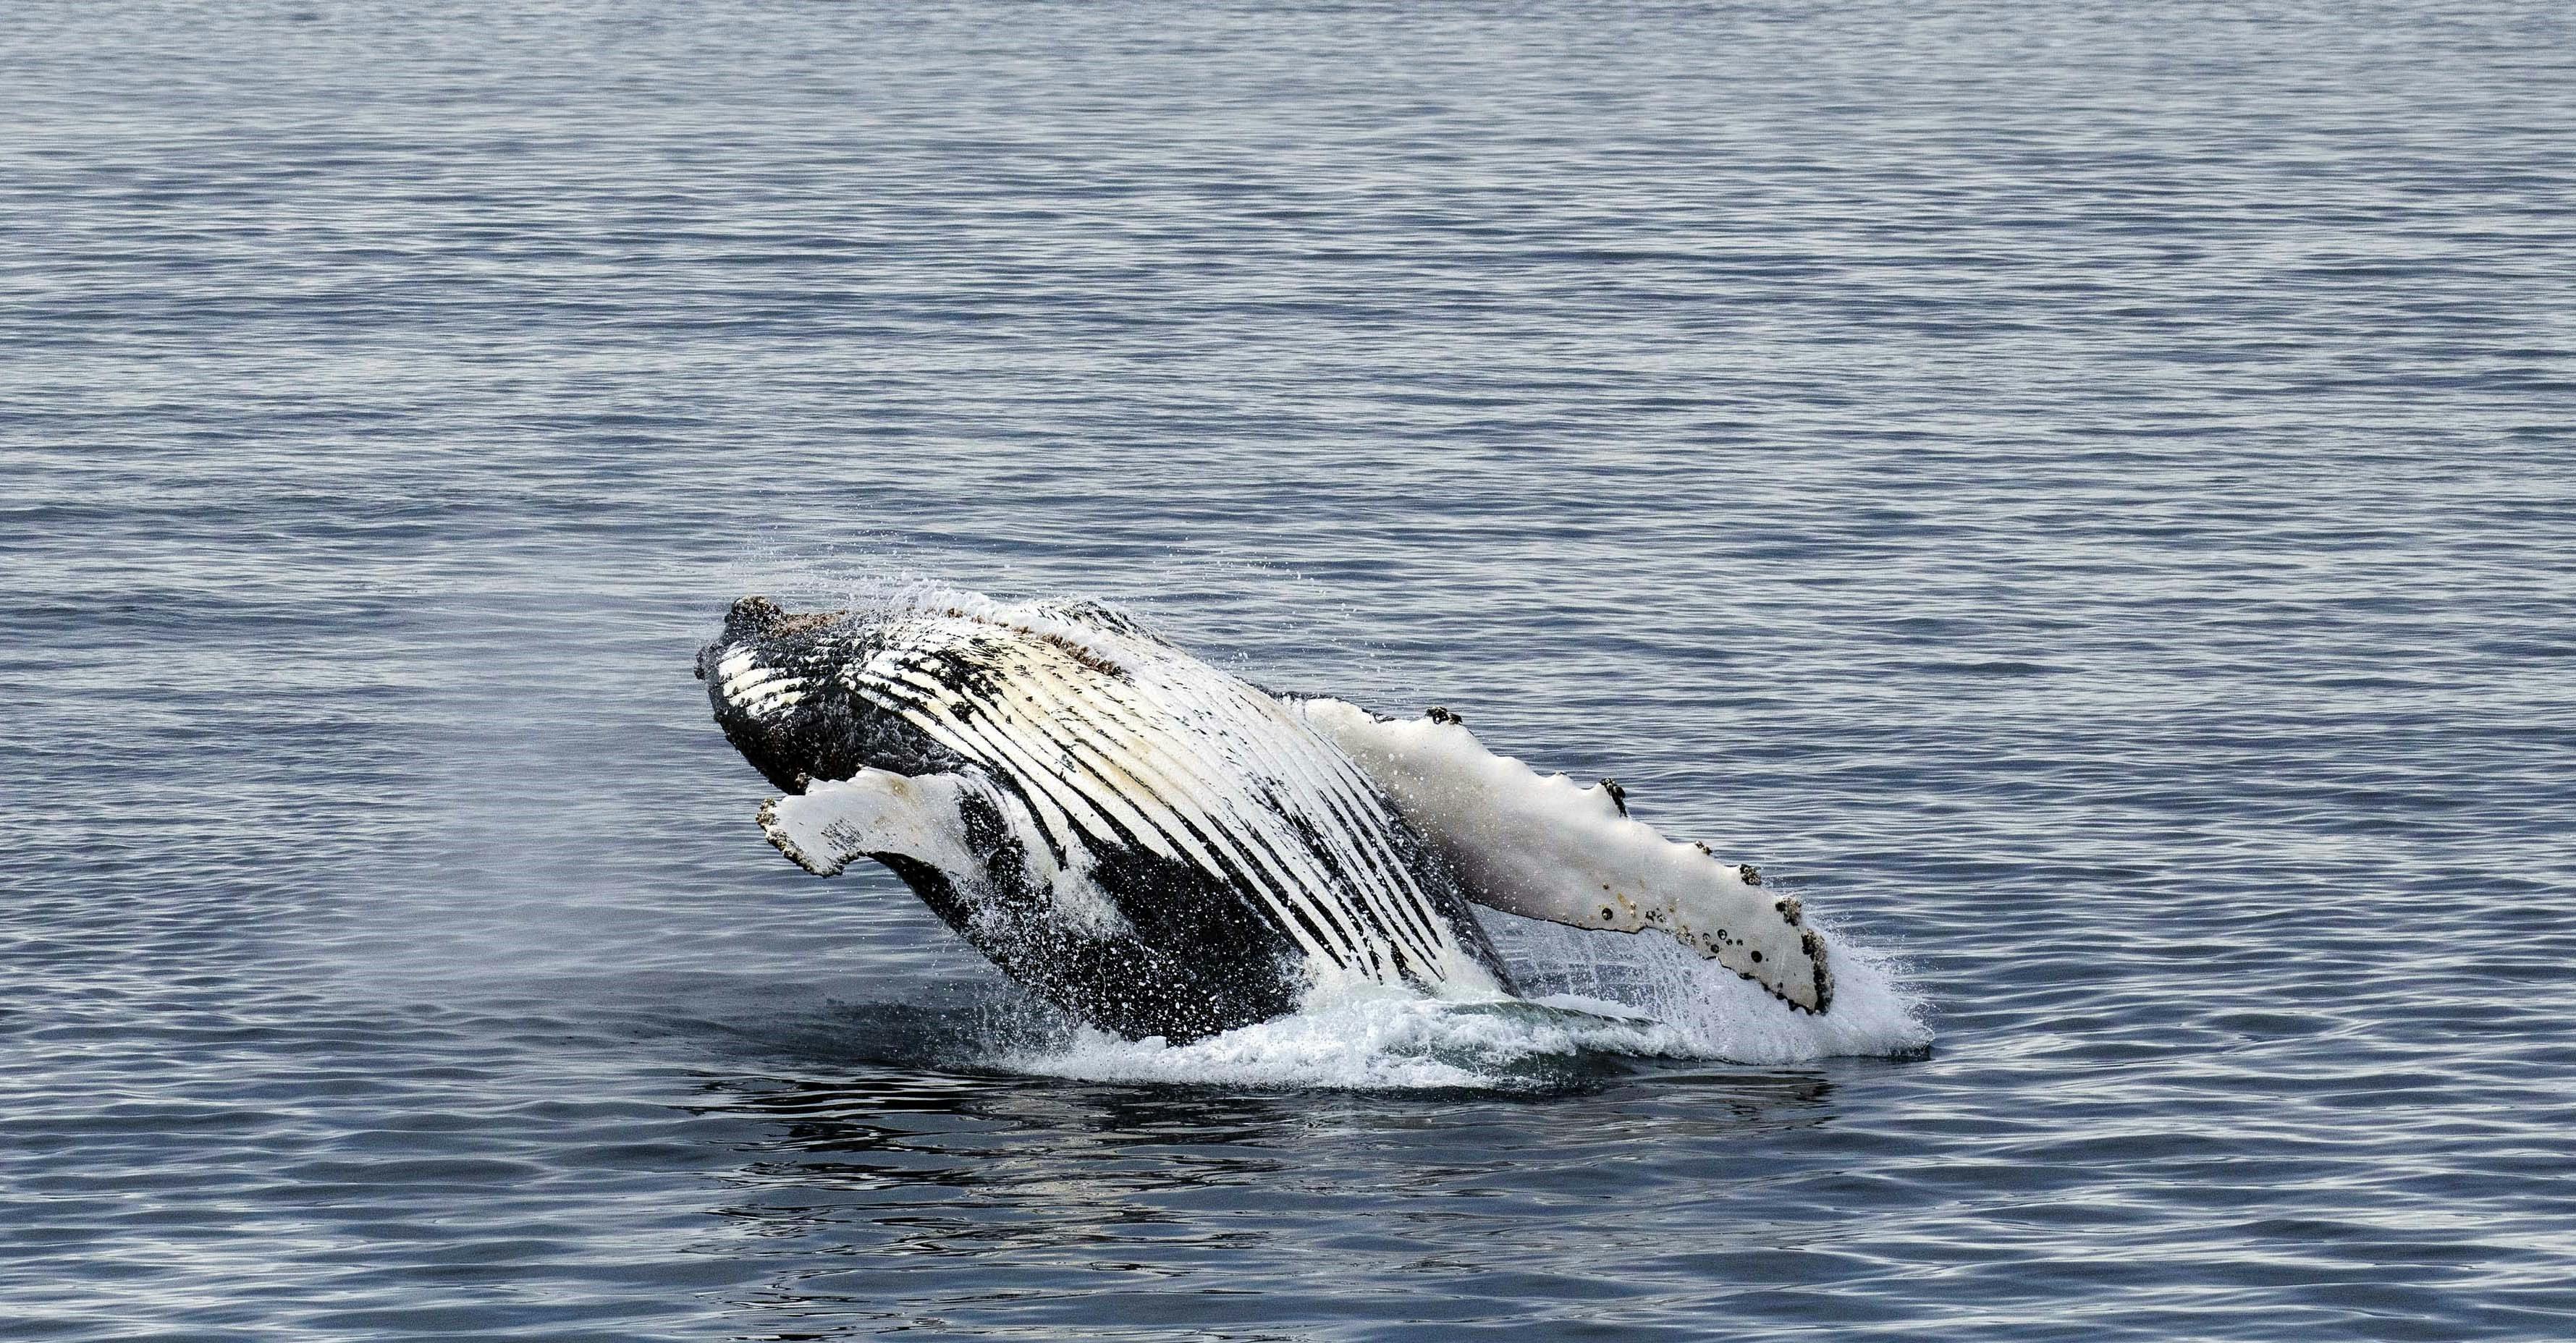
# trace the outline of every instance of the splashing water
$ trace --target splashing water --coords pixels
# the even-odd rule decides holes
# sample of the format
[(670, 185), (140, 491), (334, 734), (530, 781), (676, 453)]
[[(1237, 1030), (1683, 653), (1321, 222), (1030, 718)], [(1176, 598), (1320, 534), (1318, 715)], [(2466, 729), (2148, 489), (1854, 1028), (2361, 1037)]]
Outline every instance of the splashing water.
[(1592, 1011), (1616, 1007), (1583, 999), (1511, 1000), (1466, 1004), (1381, 993), (1348, 998), (1178, 1046), (1161, 1039), (1130, 1040), (1085, 1027), (1057, 1046), (1006, 1053), (991, 1061), (1010, 1070), (1090, 1081), (1366, 1090), (1465, 1089), (1523, 1091), (1553, 1090), (1578, 1081), (1612, 1057), (1689, 1057), (1688, 1040), (1662, 1023)]
[(1524, 987), (1536, 993), (1583, 996), (1611, 1003), (1672, 1030), (1686, 1043), (1675, 1055), (1756, 1064), (1796, 1063), (1832, 1056), (1887, 1056), (1920, 1051), (1933, 1039), (1921, 997), (1906, 986), (1895, 961), (1809, 916), (1828, 938), (1836, 981), (1835, 1002), (1823, 1015), (1795, 1011), (1754, 984), (1654, 933), (1630, 935), (1584, 931), (1479, 911), (1512, 956)]
[(1920, 1003), (1887, 960), (1828, 932), (1836, 958), (1839, 996), (1824, 1015), (1805, 1014), (1659, 936), (1587, 932), (1480, 911), (1508, 947), (1529, 998), (1472, 1004), (1366, 989), (1312, 1003), (1298, 1013), (1176, 1046), (1160, 1037), (1134, 1041), (1083, 1026), (1044, 1044), (1015, 1044), (985, 1061), (1006, 1070), (1089, 1081), (1354, 1090), (1468, 1089), (1523, 1092), (1556, 1090), (1598, 1075), (1625, 1059), (1697, 1059), (1768, 1065), (1800, 1063), (1837, 1055), (1896, 1055), (1924, 1049), (1933, 1038)]

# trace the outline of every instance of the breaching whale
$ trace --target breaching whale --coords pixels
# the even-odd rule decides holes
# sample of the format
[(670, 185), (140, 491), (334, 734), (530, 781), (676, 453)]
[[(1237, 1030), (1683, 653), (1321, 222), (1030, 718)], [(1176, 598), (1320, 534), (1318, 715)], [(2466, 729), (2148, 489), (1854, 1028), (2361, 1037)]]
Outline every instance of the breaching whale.
[(1467, 1001), (1510, 997), (1515, 986), (1472, 905), (1584, 928), (1666, 933), (1806, 1012), (1826, 1012), (1833, 994), (1826, 944), (1794, 900), (1763, 889), (1753, 868), (1723, 865), (1702, 845), (1674, 843), (1627, 816), (1623, 793), (1608, 779), (1588, 789), (1488, 751), (1445, 709), (1399, 722), (1330, 698), (1274, 695), (1195, 658), (1116, 610), (1093, 602), (948, 605), (885, 612), (792, 614), (761, 597), (742, 598), (696, 661), (724, 735), (783, 795), (761, 805), (757, 818), (773, 845), (809, 871), (829, 877), (863, 855), (891, 868), (947, 924), (1009, 975), (1078, 1018), (1129, 1036), (1187, 1040), (1293, 1012), (1317, 993), (1366, 984)]

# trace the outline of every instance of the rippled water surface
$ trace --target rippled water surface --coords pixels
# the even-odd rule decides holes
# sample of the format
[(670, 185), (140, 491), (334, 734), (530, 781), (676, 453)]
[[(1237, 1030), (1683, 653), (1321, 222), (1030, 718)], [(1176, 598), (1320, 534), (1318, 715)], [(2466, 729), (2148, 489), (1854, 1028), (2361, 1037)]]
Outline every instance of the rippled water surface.
[[(1071, 6), (26, 3), (0, 14), (0, 568), (0, 1314), (21, 1338), (1148, 1338), (2557, 1339), (2576, 1335), (2576, 839), (2576, 29), (2563, 5)], [(1689, 1058), (1551, 1049), (1537, 1026), (1500, 1062), (1354, 1018), (1192, 1058), (1065, 1036), (876, 869), (822, 883), (778, 860), (751, 822), (765, 789), (712, 728), (690, 656), (735, 594), (828, 603), (918, 580), (1119, 600), (1223, 666), (1403, 712), (1445, 703), (1499, 751), (1627, 785), (1639, 816), (1760, 865), (1920, 996), (1928, 1047)], [(1506, 928), (1530, 975), (1581, 994), (1677, 971), (1633, 943)]]

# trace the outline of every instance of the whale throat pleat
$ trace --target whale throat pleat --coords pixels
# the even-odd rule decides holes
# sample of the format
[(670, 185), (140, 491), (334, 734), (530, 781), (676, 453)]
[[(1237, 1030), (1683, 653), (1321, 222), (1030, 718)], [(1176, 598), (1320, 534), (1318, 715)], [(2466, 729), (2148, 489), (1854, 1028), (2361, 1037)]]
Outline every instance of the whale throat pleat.
[(1113, 630), (1087, 645), (1024, 637), (964, 618), (923, 617), (903, 623), (875, 655), (846, 673), (853, 691), (914, 726), (1027, 801), (1033, 820), (1059, 856), (1131, 846), (1194, 869), (1250, 897), (1266, 918), (1320, 963), (1372, 979), (1473, 993), (1499, 990), (1412, 874), (1394, 813), (1374, 785), (1305, 722), (1258, 691), (1154, 640), (1121, 638)]
[(1217, 784), (1190, 759), (1154, 750), (1144, 734), (1131, 727), (1137, 717), (1123, 706), (1113, 712), (1056, 677), (1032, 678), (1028, 701), (1039, 713), (1014, 712), (1024, 727), (1065, 745), (1109, 793), (1127, 795), (1152, 811), (1152, 824), (1168, 836), (1188, 836), (1188, 849), (1206, 870), (1219, 871), (1235, 882), (1259, 890), (1276, 914), (1286, 916), (1339, 966), (1365, 956), (1365, 950), (1330, 910), (1313, 908), (1296, 898), (1297, 882), (1255, 836), (1248, 836), (1205, 808), (1183, 809), (1172, 800), (1199, 796)]

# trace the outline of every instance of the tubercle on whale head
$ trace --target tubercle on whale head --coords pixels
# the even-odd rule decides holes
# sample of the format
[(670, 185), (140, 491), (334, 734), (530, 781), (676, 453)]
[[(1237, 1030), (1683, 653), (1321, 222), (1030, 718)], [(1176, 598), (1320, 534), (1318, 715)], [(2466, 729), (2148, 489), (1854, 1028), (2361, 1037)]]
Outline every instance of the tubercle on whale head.
[(855, 693), (840, 673), (851, 660), (867, 658), (879, 642), (871, 623), (845, 612), (792, 614), (764, 597), (748, 596), (732, 604), (719, 637), (699, 650), (694, 671), (706, 685), (717, 723), (742, 756), (780, 790), (801, 794), (814, 780), (846, 780), (868, 765), (910, 774), (937, 766), (925, 756), (917, 734)]

